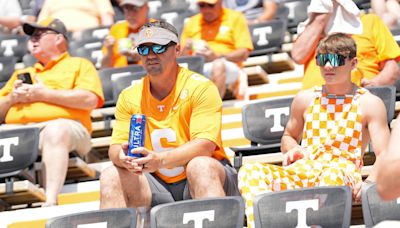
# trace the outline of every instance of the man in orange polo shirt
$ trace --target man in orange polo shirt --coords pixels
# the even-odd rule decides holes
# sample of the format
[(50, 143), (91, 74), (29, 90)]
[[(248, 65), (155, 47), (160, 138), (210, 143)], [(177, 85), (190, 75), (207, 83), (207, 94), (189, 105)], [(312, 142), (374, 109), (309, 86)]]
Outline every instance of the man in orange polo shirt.
[(224, 8), (222, 4), (222, 0), (196, 0), (200, 10), (200, 13), (190, 18), (184, 27), (181, 38), (181, 42), (183, 49), (182, 55), (189, 55), (191, 54), (203, 56), (206, 62), (204, 69), (204, 75), (212, 79), (218, 88), (221, 97), (223, 98), (227, 88), (232, 89), (235, 95), (236, 84), (241, 73), (241, 63), (247, 59), (249, 52), (253, 50), (253, 46), (247, 23), (243, 14), (239, 12)]
[(148, 16), (149, 8), (146, 0), (123, 0), (119, 2), (124, 14), (125, 20), (117, 23), (111, 27), (109, 35), (106, 38), (103, 45), (103, 56), (101, 68), (110, 67), (122, 67), (131, 64), (139, 63), (140, 57), (136, 51), (137, 50), (132, 48), (136, 39), (140, 28), (148, 21)]
[[(30, 38), (28, 43), (30, 51), (38, 61), (34, 66), (14, 72), (10, 79), (0, 91), (0, 122), (5, 124), (1, 125), (0, 129), (23, 127), (28, 124), (41, 128), (39, 147), (44, 165), (44, 177), (47, 200), (44, 206), (49, 206), (57, 204), (57, 196), (63, 186), (68, 166), (68, 154), (72, 151), (76, 151), (81, 157), (90, 151), (91, 145), (90, 141), (91, 125), (90, 113), (92, 109), (103, 106), (104, 101), (101, 83), (95, 68), (92, 63), (85, 59), (76, 57), (70, 57), (68, 53), (67, 31), (64, 24), (60, 20), (49, 18), (37, 23), (23, 23), (23, 30)], [(27, 80), (23, 80), (19, 77), (24, 74)]]

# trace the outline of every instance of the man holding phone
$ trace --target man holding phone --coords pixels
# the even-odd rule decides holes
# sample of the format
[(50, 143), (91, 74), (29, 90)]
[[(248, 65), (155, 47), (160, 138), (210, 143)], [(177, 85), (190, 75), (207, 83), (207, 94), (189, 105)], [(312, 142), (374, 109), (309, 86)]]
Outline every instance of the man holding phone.
[(91, 126), (90, 113), (92, 109), (102, 106), (104, 99), (100, 80), (93, 64), (86, 59), (68, 56), (68, 48), (67, 31), (64, 24), (60, 20), (49, 18), (37, 23), (24, 23), (23, 28), (24, 32), (30, 36), (28, 44), (30, 51), (38, 61), (34, 66), (14, 72), (10, 79), (0, 91), (0, 123), (4, 123), (0, 129), (15, 128), (30, 124), (41, 128), (39, 148), (41, 152), (44, 169), (45, 190), (47, 199), (44, 206), (57, 205), (57, 196), (63, 186), (68, 166), (68, 154), (72, 151), (76, 151), (81, 157), (90, 151), (90, 140)]

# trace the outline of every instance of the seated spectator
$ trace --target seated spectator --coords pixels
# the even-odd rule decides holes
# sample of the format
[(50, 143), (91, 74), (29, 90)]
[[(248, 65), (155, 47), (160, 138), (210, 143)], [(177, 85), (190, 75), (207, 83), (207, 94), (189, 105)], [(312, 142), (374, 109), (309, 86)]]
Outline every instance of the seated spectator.
[(182, 33), (181, 42), (183, 49), (183, 55), (191, 55), (189, 54), (204, 56), (206, 63), (204, 67), (204, 74), (212, 80), (217, 85), (221, 98), (224, 97), (227, 88), (234, 92), (235, 96), (239, 96), (238, 89), (238, 79), (240, 75), (242, 62), (246, 60), (249, 54), (253, 49), (252, 41), (246, 21), (242, 13), (222, 7), (222, 0), (196, 0), (200, 10), (200, 13), (190, 18), (185, 25)]
[(122, 67), (131, 64), (136, 64), (140, 61), (140, 56), (133, 47), (138, 35), (139, 30), (148, 20), (148, 16), (149, 8), (146, 0), (121, 0), (120, 5), (124, 13), (125, 19), (126, 20), (118, 22), (111, 27), (109, 35), (105, 39), (103, 47), (103, 51), (104, 55), (102, 61), (102, 68), (111, 67)]
[(8, 34), (11, 33), (16, 33), (15, 30), (17, 28), (21, 25), (22, 10), (18, 0), (0, 0), (0, 33)]
[[(91, 148), (90, 135), (92, 129), (90, 116), (91, 110), (97, 107), (101, 107), (104, 101), (101, 83), (95, 68), (92, 63), (85, 59), (69, 56), (68, 51), (67, 32), (63, 23), (57, 19), (49, 18), (36, 24), (32, 23), (23, 23), (23, 31), (31, 37), (28, 43), (32, 54), (39, 62), (32, 67), (17, 70), (6, 84), (0, 91), (0, 122), (4, 123), (0, 129), (20, 127), (27, 125), (33, 125), (41, 128), (39, 148), (42, 156), (46, 195), (47, 199), (44, 206), (49, 206), (57, 204), (57, 196), (63, 186), (68, 166), (68, 155), (71, 151), (75, 151), (81, 156), (87, 154)], [(20, 79), (20, 73), (28, 73), (26, 82)]]
[[(325, 80), (320, 76), (318, 67), (314, 63), (316, 46), (321, 39), (331, 32), (336, 32), (340, 31), (351, 35), (357, 44), (358, 48), (357, 56), (358, 62), (357, 68), (352, 73), (352, 81), (357, 85), (366, 86), (393, 85), (395, 81), (399, 78), (400, 72), (397, 62), (400, 61), (400, 49), (389, 30), (379, 17), (372, 14), (368, 14), (359, 16), (359, 11), (356, 5), (350, 0), (340, 1), (346, 3), (346, 8), (340, 5), (335, 1), (330, 5), (325, 6), (330, 10), (320, 13), (310, 13), (308, 21), (303, 32), (299, 35), (294, 44), (291, 53), (292, 58), (296, 63), (304, 65), (303, 89), (307, 89), (315, 86), (321, 86)], [(345, 18), (338, 16), (345, 13), (334, 13), (339, 10), (338, 7), (342, 7), (341, 11), (349, 11)], [(349, 18), (353, 19), (349, 23), (345, 23)], [(335, 24), (341, 24), (334, 29)], [(331, 23), (334, 21), (338, 23)]]
[[(218, 91), (214, 84), (203, 76), (179, 66), (176, 60), (180, 53), (180, 48), (177, 29), (170, 24), (162, 21), (154, 21), (144, 25), (140, 31), (136, 42), (138, 51), (147, 74), (140, 82), (123, 91), (119, 97), (116, 109), (116, 123), (113, 129), (112, 140), (109, 151), (109, 156), (113, 165), (102, 172), (100, 180), (100, 208), (133, 207), (144, 207), (148, 210), (158, 204), (188, 199), (194, 199), (232, 195), (239, 195), (236, 170), (232, 167), (224, 151), (221, 136), (221, 129), (222, 101), (218, 98)], [(127, 144), (130, 127), (130, 120), (133, 114), (143, 114), (146, 118), (146, 126), (144, 147), (140, 147), (130, 150), (134, 154), (140, 154), (144, 157), (138, 158), (127, 156), (128, 148)]]
[[(386, 110), (383, 101), (363, 88), (358, 87), (351, 82), (351, 71), (357, 66), (356, 45), (353, 39), (346, 34), (340, 33), (328, 36), (322, 40), (317, 48), (317, 57), (314, 61), (321, 71), (322, 76), (326, 82), (323, 86), (299, 92), (294, 99), (291, 108), (291, 113), (281, 141), (281, 150), (284, 156), (282, 166), (257, 163), (243, 165), (238, 173), (239, 187), (247, 205), (246, 211), (249, 227), (254, 227), (253, 208), (253, 199), (255, 195), (266, 192), (309, 187), (343, 185), (350, 186), (353, 190), (353, 195), (356, 200), (360, 199), (362, 181), (361, 176), (361, 168), (363, 164), (363, 154), (370, 140), (377, 158), (386, 148), (390, 133), (387, 123)], [(366, 180), (374, 181), (376, 176), (372, 173)]]
[(391, 29), (400, 28), (400, 4), (398, 0), (371, 0), (371, 5), (372, 11), (376, 14), (381, 17), (385, 24)]
[(222, 0), (225, 7), (242, 12), (245, 16), (247, 20), (248, 24), (256, 24), (266, 22), (275, 18), (279, 5), (278, 0)]
[(394, 200), (400, 196), (400, 177), (399, 179), (400, 171), (400, 144), (399, 146), (400, 138), (400, 114), (396, 120), (392, 130), (387, 152), (380, 157), (382, 158), (376, 161), (377, 165), (377, 189), (382, 198), (386, 200)]
[(110, 0), (45, 0), (39, 15), (38, 20), (41, 21), (46, 18), (51, 17), (56, 18), (62, 21), (66, 26), (67, 30), (73, 33), (74, 38), (80, 38), (80, 32), (84, 30), (98, 27), (103, 26), (111, 26), (114, 22), (114, 18), (113, 20), (114, 12)]

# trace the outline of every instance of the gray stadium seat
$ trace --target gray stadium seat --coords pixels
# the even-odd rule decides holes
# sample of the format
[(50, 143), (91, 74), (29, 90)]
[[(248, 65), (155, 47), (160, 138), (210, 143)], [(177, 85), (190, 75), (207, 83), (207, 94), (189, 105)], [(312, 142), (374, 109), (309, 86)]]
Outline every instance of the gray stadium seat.
[(81, 36), (80, 40), (98, 39), (103, 39), (109, 34), (110, 26), (99, 26), (101, 27), (92, 28), (83, 30)]
[(23, 56), (27, 53), (27, 46), (28, 36), (14, 35), (1, 35), (0, 38), (0, 56), (13, 56), (17, 58), (17, 61), (21, 61)]
[(129, 65), (125, 67), (113, 68), (105, 68), (98, 71), (102, 84), (103, 93), (104, 93), (105, 102), (104, 106), (106, 107), (111, 106), (115, 106), (117, 97), (113, 96), (112, 80), (113, 76), (114, 78), (125, 75), (129, 75), (135, 72), (143, 72), (144, 68), (140, 65), (132, 64), (134, 65)]
[(245, 105), (242, 110), (242, 117), (243, 129), (245, 137), (251, 141), (251, 147), (235, 148), (230, 148), (235, 152), (234, 165), (235, 168), (240, 168), (242, 164), (242, 156), (251, 155), (262, 154), (280, 151), (280, 141), (290, 114), (291, 105), (293, 98), (289, 97), (290, 98), (280, 98), (253, 103)]
[(282, 44), (283, 44), (284, 40), (285, 33), (287, 28), (286, 21), (282, 19), (277, 19), (266, 22), (252, 25), (249, 26), (250, 32), (254, 49), (250, 54), (250, 56), (255, 56), (267, 54), (269, 53), (280, 52)]
[(117, 102), (119, 94), (126, 88), (133, 84), (134, 82), (139, 80), (146, 75), (146, 72), (144, 71), (138, 71), (140, 72), (135, 72), (128, 74), (121, 75), (117, 77), (112, 77), (111, 80), (113, 92), (113, 96)]
[(0, 57), (0, 82), (6, 82), (8, 81), (15, 70), (15, 65), (17, 61), (17, 58), (12, 56), (3, 56), (5, 57)]
[(101, 227), (120, 228), (136, 228), (136, 210), (133, 208), (119, 208), (117, 209), (105, 209), (93, 211), (84, 212), (62, 216), (54, 218), (48, 220), (46, 224), (46, 228), (67, 228), (92, 227), (96, 227), (103, 228)]
[(92, 39), (77, 41), (71, 41), (69, 45), (69, 50), (71, 54), (71, 56), (76, 56), (86, 58), (92, 62), (98, 70), (101, 66), (101, 61), (103, 57), (102, 48), (103, 44), (103, 40), (102, 39), (94, 38), (90, 38)]
[(352, 202), (352, 196), (351, 189), (346, 186), (319, 187), (273, 192), (261, 194), (256, 196), (254, 202), (254, 216), (256, 228), (270, 228), (305, 227), (312, 227), (337, 228), (339, 227), (346, 228), (350, 225)]
[(309, 0), (286, 0), (283, 5), (289, 9), (288, 20), (288, 25), (287, 25), (289, 33), (296, 34), (297, 32), (297, 27), (299, 23), (304, 21), (308, 18), (307, 11), (308, 5), (309, 5), (311, 1)]
[(389, 220), (400, 220), (400, 198), (396, 200), (390, 201), (385, 201), (381, 199), (377, 192), (376, 188), (376, 184), (364, 184), (362, 190), (362, 208), (365, 226), (368, 228), (372, 227), (382, 221)]
[(396, 92), (396, 87), (394, 86), (375, 86), (371, 87), (366, 87), (371, 93), (381, 98), (385, 105), (387, 113), (387, 117), (388, 123), (390, 123), (394, 117), (395, 112)]
[(202, 56), (182, 56), (177, 58), (177, 61), (179, 65), (187, 68), (191, 70), (200, 74), (203, 74), (203, 69), (205, 61), (204, 57)]
[(234, 197), (225, 197), (202, 199), (181, 201), (172, 203), (163, 204), (156, 206), (151, 209), (151, 228), (172, 228), (170, 227), (179, 228), (197, 227), (220, 228), (243, 228), (244, 212), (244, 202), (242, 198), (238, 196)]
[[(0, 192), (0, 203), (7, 207), (18, 204), (32, 203), (45, 200), (44, 194), (39, 192), (33, 192), (38, 189), (33, 186), (36, 182), (36, 177), (33, 168), (34, 163), (37, 159), (39, 152), (39, 128), (33, 127), (24, 127), (26, 128), (21, 128), (9, 130), (0, 130), (0, 181), (0, 189), (6, 190), (4, 192)], [(21, 190), (15, 188), (19, 188), (17, 183), (25, 182), (28, 187)], [(24, 181), (26, 180), (30, 183)]]

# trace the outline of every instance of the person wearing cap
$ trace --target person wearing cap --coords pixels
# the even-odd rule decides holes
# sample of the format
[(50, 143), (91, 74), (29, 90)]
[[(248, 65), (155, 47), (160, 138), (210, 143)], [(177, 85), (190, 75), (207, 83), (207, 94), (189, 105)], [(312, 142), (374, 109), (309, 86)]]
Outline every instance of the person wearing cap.
[(68, 31), (73, 33), (74, 38), (80, 38), (81, 32), (86, 29), (90, 29), (95, 28), (102, 26), (111, 26), (114, 22), (114, 11), (111, 4), (110, 0), (84, 0), (80, 1), (62, 0), (45, 0), (42, 7), (38, 17), (38, 21), (41, 21), (49, 17), (60, 19), (65, 24)]
[(101, 68), (112, 67), (122, 67), (131, 64), (137, 64), (141, 58), (133, 48), (135, 41), (137, 38), (139, 30), (148, 20), (148, 15), (149, 9), (147, 0), (121, 0), (120, 5), (124, 13), (125, 19), (126, 20), (118, 22), (111, 27), (109, 35), (105, 39), (103, 45), (103, 56), (101, 64)]
[[(27, 125), (41, 127), (39, 147), (42, 157), (46, 195), (47, 199), (44, 206), (49, 206), (57, 204), (57, 196), (63, 185), (66, 175), (68, 164), (68, 155), (71, 151), (75, 151), (81, 156), (87, 154), (91, 148), (90, 135), (92, 130), (90, 113), (92, 109), (103, 106), (104, 100), (101, 83), (95, 68), (91, 62), (82, 58), (69, 56), (68, 51), (67, 31), (64, 24), (58, 19), (49, 18), (38, 23), (23, 23), (23, 31), (30, 36), (28, 43), (29, 49), (38, 62), (34, 66), (15, 71), (4, 87), (0, 91), (0, 122), (4, 123), (0, 129), (23, 127)], [(31, 83), (27, 81), (22, 81), (18, 76), (23, 73), (28, 73)]]
[[(224, 150), (221, 137), (222, 102), (219, 98), (217, 87), (210, 80), (203, 76), (179, 66), (176, 59), (180, 54), (180, 48), (177, 29), (167, 22), (159, 21), (146, 23), (141, 29), (136, 44), (142, 62), (147, 74), (142, 80), (124, 90), (119, 96), (116, 108), (116, 123), (113, 129), (109, 155), (113, 165), (103, 171), (100, 178), (100, 208), (131, 207), (143, 207), (147, 208), (162, 203), (172, 202), (180, 200), (231, 195), (239, 195), (237, 184), (236, 170), (232, 167)], [(143, 114), (146, 118), (145, 141), (144, 146), (134, 149), (130, 152), (144, 157), (136, 158), (127, 156), (130, 119), (133, 114)]]
[[(241, 70), (242, 62), (246, 60), (249, 54), (253, 49), (252, 41), (246, 20), (243, 14), (239, 12), (224, 8), (222, 4), (222, 0), (196, 0), (201, 13), (190, 18), (184, 26), (181, 39), (181, 43), (183, 47), (183, 55), (197, 55), (205, 57), (204, 75), (210, 78), (217, 85), (221, 97), (224, 97), (227, 88), (232, 91), (236, 97), (243, 95), (238, 89), (238, 82), (247, 84), (247, 77), (239, 77), (246, 74)], [(245, 80), (237, 80), (245, 78)]]
[[(398, 63), (400, 60), (400, 49), (389, 29), (377, 15), (373, 14), (364, 14), (360, 15), (359, 10), (353, 1), (349, 0), (336, 1), (312, 1), (308, 9), (314, 9), (309, 14), (308, 22), (305, 26), (302, 32), (298, 32), (298, 36), (292, 47), (291, 54), (292, 59), (298, 64), (304, 64), (304, 73), (302, 81), (302, 88), (307, 89), (324, 84), (324, 81), (320, 75), (318, 67), (314, 63), (316, 46), (321, 39), (333, 33), (338, 31), (346, 33), (352, 36), (356, 41), (358, 48), (357, 56), (359, 61), (357, 67), (352, 73), (352, 81), (356, 84), (365, 87), (370, 86), (393, 85), (398, 79), (400, 75), (400, 70)], [(326, 8), (320, 9), (319, 3)], [(298, 25), (303, 27), (304, 22)], [(334, 28), (336, 24), (336, 30), (328, 28)], [(316, 3), (315, 7), (313, 3)]]

